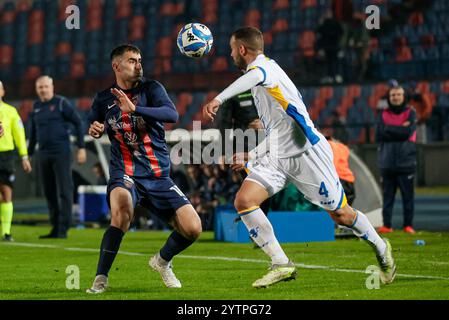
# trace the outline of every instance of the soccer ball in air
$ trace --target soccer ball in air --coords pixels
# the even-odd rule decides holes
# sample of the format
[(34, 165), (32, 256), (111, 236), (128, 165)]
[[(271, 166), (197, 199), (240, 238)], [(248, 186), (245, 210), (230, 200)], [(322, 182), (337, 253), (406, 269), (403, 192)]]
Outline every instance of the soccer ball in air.
[(188, 57), (195, 58), (199, 58), (209, 53), (212, 47), (213, 43), (213, 37), (211, 32), (208, 27), (203, 24), (199, 23), (190, 23), (186, 25), (179, 31), (177, 39), (177, 44), (182, 54)]

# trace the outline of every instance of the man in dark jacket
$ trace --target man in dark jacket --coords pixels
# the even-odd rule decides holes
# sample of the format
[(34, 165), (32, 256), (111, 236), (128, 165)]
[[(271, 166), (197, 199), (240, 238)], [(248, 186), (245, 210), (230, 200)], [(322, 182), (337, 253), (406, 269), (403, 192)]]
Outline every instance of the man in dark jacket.
[(39, 98), (34, 104), (32, 112), (29, 119), (30, 133), (28, 151), (29, 157), (33, 156), (37, 142), (39, 146), (39, 166), (42, 176), (42, 184), (49, 211), (50, 219), (52, 226), (51, 232), (47, 235), (40, 236), (41, 239), (60, 238), (67, 238), (67, 233), (70, 227), (73, 199), (73, 184), (71, 172), (72, 157), (69, 133), (69, 124), (73, 124), (76, 129), (78, 150), (76, 156), (78, 164), (86, 163), (86, 153), (84, 139), (84, 132), (80, 116), (66, 98), (55, 94), (53, 80), (48, 76), (41, 76), (36, 81), (36, 92)]
[(393, 231), (391, 224), (392, 217), (392, 213), (397, 187), (400, 189), (403, 201), (404, 219), (403, 227), (405, 232), (410, 233), (415, 233), (412, 226), (414, 210), (414, 180), (417, 160), (416, 153), (416, 111), (408, 105), (405, 96), (405, 92), (403, 88), (398, 86), (390, 89), (388, 96), (388, 108), (379, 113), (379, 118), (377, 124), (376, 137), (377, 141), (380, 145), (378, 154), (379, 166), (382, 181), (384, 202), (383, 207), (383, 217), (384, 225), (379, 229), (379, 233), (388, 233)]

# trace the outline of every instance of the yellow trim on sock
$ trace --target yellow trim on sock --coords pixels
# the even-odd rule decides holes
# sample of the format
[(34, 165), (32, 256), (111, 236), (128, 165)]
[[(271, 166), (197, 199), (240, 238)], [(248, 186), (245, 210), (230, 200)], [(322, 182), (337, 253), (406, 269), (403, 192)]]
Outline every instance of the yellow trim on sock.
[(247, 209), (240, 211), (238, 211), (238, 214), (242, 214), (252, 211), (256, 210), (260, 208), (259, 206), (254, 206), (252, 207), (251, 207)]

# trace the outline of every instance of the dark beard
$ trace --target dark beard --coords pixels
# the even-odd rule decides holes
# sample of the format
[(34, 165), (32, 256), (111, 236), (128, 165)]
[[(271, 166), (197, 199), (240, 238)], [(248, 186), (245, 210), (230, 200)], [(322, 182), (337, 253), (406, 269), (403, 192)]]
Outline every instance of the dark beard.
[(235, 62), (234, 63), (239, 70), (246, 70), (247, 66), (243, 58), (239, 55)]

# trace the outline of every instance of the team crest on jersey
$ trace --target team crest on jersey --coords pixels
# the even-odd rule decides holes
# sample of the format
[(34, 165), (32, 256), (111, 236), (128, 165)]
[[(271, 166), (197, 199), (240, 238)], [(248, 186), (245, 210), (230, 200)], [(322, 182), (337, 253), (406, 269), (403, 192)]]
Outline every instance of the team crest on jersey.
[(136, 143), (137, 139), (137, 135), (133, 132), (125, 132), (124, 136), (126, 140), (127, 144), (129, 144), (131, 145)]

